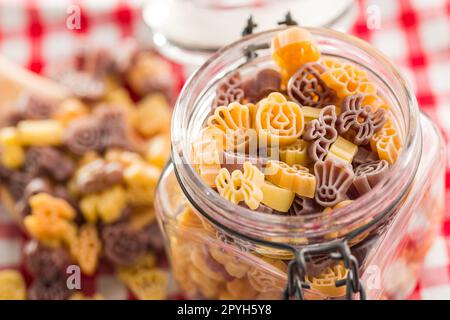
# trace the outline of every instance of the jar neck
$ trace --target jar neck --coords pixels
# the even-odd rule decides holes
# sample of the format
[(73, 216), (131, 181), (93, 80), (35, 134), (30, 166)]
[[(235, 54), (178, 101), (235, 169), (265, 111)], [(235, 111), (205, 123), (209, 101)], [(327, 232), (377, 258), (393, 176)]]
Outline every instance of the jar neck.
[(302, 238), (317, 239), (326, 234), (385, 215), (398, 205), (411, 185), (420, 160), (422, 145), (417, 102), (407, 82), (385, 56), (365, 42), (354, 37), (331, 30), (316, 28), (309, 28), (323, 55), (336, 57), (350, 62), (366, 70), (390, 105), (390, 116), (397, 125), (403, 144), (403, 148), (395, 164), (391, 166), (389, 174), (369, 193), (359, 198), (348, 206), (335, 210), (326, 218), (320, 213), (307, 216), (289, 216), (273, 215), (252, 211), (229, 202), (205, 184), (190, 163), (191, 142), (197, 137), (204, 122), (208, 115), (218, 81), (225, 75), (239, 68), (244, 72), (250, 72), (257, 67), (265, 67), (271, 64), (269, 49), (262, 49), (256, 59), (247, 61), (243, 50), (251, 45), (263, 48), (281, 28), (246, 37), (220, 50), (214, 55), (188, 80), (177, 101), (172, 122), (172, 159), (178, 181), (186, 197), (197, 210), (214, 224), (237, 233), (243, 237), (260, 241), (283, 243), (288, 239)]

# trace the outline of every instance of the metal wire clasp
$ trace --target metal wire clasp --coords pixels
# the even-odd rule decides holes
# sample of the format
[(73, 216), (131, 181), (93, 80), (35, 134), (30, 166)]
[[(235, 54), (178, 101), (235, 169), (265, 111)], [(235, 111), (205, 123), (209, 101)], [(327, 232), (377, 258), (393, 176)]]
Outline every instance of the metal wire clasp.
[(359, 297), (362, 301), (366, 299), (366, 294), (363, 285), (360, 281), (358, 268), (359, 268), (357, 259), (351, 254), (347, 241), (343, 240), (339, 240), (333, 242), (311, 246), (299, 249), (293, 249), (295, 257), (288, 265), (288, 281), (284, 293), (284, 300), (294, 299), (305, 300), (303, 289), (310, 289), (310, 285), (305, 280), (307, 272), (307, 259), (314, 255), (327, 254), (332, 260), (342, 260), (346, 269), (348, 269), (348, 273), (346, 279), (337, 280), (335, 283), (336, 287), (340, 287), (346, 285), (346, 299), (351, 300), (354, 294), (359, 293)]
[[(261, 44), (259, 45), (250, 45), (244, 48), (244, 52), (248, 61), (255, 59), (258, 55), (257, 50), (267, 49), (271, 46), (268, 44)], [(253, 20), (253, 16), (251, 14), (246, 22), (246, 24), (241, 33), (242, 37), (253, 34), (254, 29), (258, 27), (258, 24)], [(293, 18), (289, 10), (285, 15), (284, 20), (277, 22), (278, 25), (285, 25), (289, 26), (298, 25), (297, 21), (293, 19)]]

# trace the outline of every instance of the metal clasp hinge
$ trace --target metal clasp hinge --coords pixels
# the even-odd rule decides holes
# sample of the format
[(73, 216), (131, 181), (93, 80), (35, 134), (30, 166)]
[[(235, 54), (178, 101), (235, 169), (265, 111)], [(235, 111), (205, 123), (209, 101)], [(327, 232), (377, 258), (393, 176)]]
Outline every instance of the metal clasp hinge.
[(351, 300), (354, 294), (359, 294), (359, 300), (366, 300), (366, 293), (362, 283), (360, 282), (358, 261), (351, 253), (346, 241), (335, 241), (330, 243), (307, 247), (299, 249), (293, 249), (295, 257), (288, 265), (288, 281), (284, 293), (284, 300), (294, 299), (305, 300), (303, 289), (310, 289), (310, 285), (305, 280), (307, 272), (307, 259), (314, 255), (327, 254), (332, 260), (342, 260), (347, 271), (348, 269), (347, 278), (335, 281), (335, 287), (346, 286), (346, 299)]
[[(259, 45), (250, 45), (244, 48), (244, 52), (248, 61), (255, 59), (258, 55), (256, 51), (264, 49), (267, 49), (271, 46), (268, 44), (263, 44)], [(241, 33), (242, 37), (253, 34), (254, 29), (257, 28), (258, 24), (254, 22), (252, 14), (250, 15), (242, 32)], [(276, 22), (279, 25), (284, 25), (289, 26), (298, 25), (297, 21), (293, 19), (293, 18), (289, 10), (285, 15), (284, 20)]]

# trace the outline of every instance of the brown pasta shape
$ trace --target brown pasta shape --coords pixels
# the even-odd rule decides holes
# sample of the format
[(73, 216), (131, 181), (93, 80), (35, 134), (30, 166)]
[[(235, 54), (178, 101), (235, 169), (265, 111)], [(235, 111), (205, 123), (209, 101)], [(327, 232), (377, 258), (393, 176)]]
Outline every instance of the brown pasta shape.
[(67, 286), (65, 277), (61, 276), (59, 277), (50, 279), (36, 278), (29, 288), (28, 295), (28, 299), (33, 300), (67, 300), (72, 293)]
[(319, 212), (321, 212), (322, 208), (320, 205), (318, 205), (314, 199), (309, 198), (296, 195), (292, 204), (290, 208), (289, 209), (288, 214), (291, 216), (298, 216), (307, 215)]
[(355, 170), (355, 178), (353, 182), (353, 186), (358, 192), (361, 196), (372, 190), (387, 174), (389, 167), (389, 163), (385, 160), (379, 160), (359, 165)]
[(290, 79), (288, 83), (287, 90), (289, 97), (298, 104), (311, 107), (322, 108), (328, 105), (335, 103), (337, 98), (336, 92), (327, 86), (320, 76), (325, 70), (320, 64), (314, 63), (308, 63), (301, 67)]
[(255, 76), (245, 80), (242, 85), (242, 87), (245, 93), (245, 98), (249, 101), (247, 102), (255, 103), (264, 98), (273, 92), (277, 92), (281, 91), (281, 74), (277, 71), (273, 69), (267, 68), (259, 71)]
[(56, 148), (46, 147), (31, 147), (26, 151), (25, 162), (25, 170), (34, 176), (45, 175), (49, 175), (55, 180), (60, 182), (65, 181), (71, 177), (74, 171), (75, 165), (72, 159), (64, 154)]
[(104, 226), (102, 233), (102, 238), (104, 246), (104, 254), (110, 261), (119, 265), (131, 265), (137, 261), (146, 251), (148, 243), (146, 238), (141, 231), (131, 229), (126, 223), (118, 223)]
[(101, 191), (121, 182), (123, 179), (123, 168), (120, 164), (112, 162), (113, 163), (106, 163), (103, 159), (98, 159), (91, 162), (80, 168), (77, 174), (75, 181), (77, 190), (83, 193), (93, 193)]
[(72, 152), (77, 155), (82, 155), (89, 151), (101, 151), (103, 147), (102, 133), (102, 129), (98, 125), (97, 120), (90, 118), (83, 118), (72, 122), (67, 129), (64, 136), (64, 142), (67, 148)]
[(386, 121), (386, 116), (383, 108), (378, 108), (375, 112), (371, 105), (363, 105), (363, 103), (365, 96), (359, 93), (354, 95), (348, 96), (341, 102), (341, 113), (337, 120), (336, 127), (340, 135), (352, 131), (353, 135), (353, 142), (358, 145), (365, 145), (369, 143), (374, 134), (382, 129)]
[(113, 106), (103, 106), (95, 110), (94, 116), (100, 128), (101, 132), (101, 144), (103, 149), (110, 148), (119, 148), (130, 149), (131, 144), (128, 137), (128, 131), (126, 119), (123, 111)]
[(54, 111), (55, 107), (54, 103), (46, 99), (34, 96), (28, 93), (23, 93), (20, 97), (16, 106), (16, 110), (21, 116), (20, 120), (27, 119), (34, 120), (47, 119), (51, 118)]
[(327, 159), (324, 161), (319, 161), (315, 163), (314, 170), (317, 181), (315, 199), (318, 204), (324, 207), (332, 207), (342, 201), (347, 199), (346, 194), (354, 179), (354, 174), (351, 166), (339, 160), (337, 160), (332, 157)]
[(308, 123), (303, 134), (303, 139), (311, 142), (308, 148), (308, 154), (311, 160), (316, 161), (324, 161), (325, 158), (331, 145), (338, 138), (338, 133), (335, 127), (337, 117), (335, 107), (334, 105), (330, 105), (323, 108), (320, 113), (318, 119), (313, 120)]
[(31, 209), (28, 201), (30, 197), (39, 193), (45, 193), (52, 194), (52, 186), (50, 182), (45, 178), (38, 177), (33, 179), (27, 184), (25, 188), (22, 196), (20, 200), (16, 204), (16, 209), (20, 216), (20, 217), (24, 217), (31, 213)]
[(376, 153), (369, 149), (367, 149), (363, 147), (359, 147), (357, 152), (353, 158), (352, 164), (355, 168), (356, 167), (362, 164), (378, 160), (378, 156)]
[(8, 181), (6, 186), (8, 190), (11, 194), (15, 200), (19, 200), (23, 197), (25, 189), (28, 184), (33, 178), (33, 176), (26, 172), (18, 171), (13, 171), (8, 178)]
[(244, 91), (242, 88), (242, 81), (240, 73), (237, 71), (231, 74), (224, 79), (218, 86), (216, 90), (216, 96), (213, 102), (212, 106), (213, 110), (220, 106), (227, 106), (233, 102), (240, 102), (244, 99), (245, 95)]
[(70, 264), (70, 260), (65, 250), (61, 248), (52, 248), (46, 247), (40, 244), (36, 240), (32, 240), (24, 247), (24, 261), (27, 269), (34, 277), (42, 279), (55, 279), (65, 274), (67, 266)]

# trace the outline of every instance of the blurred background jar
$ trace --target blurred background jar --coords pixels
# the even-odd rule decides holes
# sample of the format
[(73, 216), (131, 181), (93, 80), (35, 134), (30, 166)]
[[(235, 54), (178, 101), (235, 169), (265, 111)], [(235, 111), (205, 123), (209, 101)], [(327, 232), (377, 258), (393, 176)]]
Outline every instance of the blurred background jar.
[(191, 72), (201, 65), (211, 54), (220, 48), (238, 39), (245, 25), (245, 21), (252, 15), (259, 31), (270, 29), (274, 28), (285, 16), (287, 12), (291, 12), (293, 18), (303, 26), (318, 26), (347, 31), (353, 23), (356, 15), (357, 3), (352, 0), (237, 0), (170, 0), (164, 1), (150, 0), (144, 11), (144, 20), (151, 29), (153, 43), (156, 49), (165, 56), (185, 66), (187, 73)]
[[(403, 150), (387, 178), (369, 193), (350, 204), (334, 211), (332, 217), (321, 213), (297, 217), (251, 211), (228, 202), (205, 184), (191, 165), (191, 143), (197, 136), (210, 112), (218, 81), (238, 68), (244, 78), (263, 68), (273, 67), (269, 49), (259, 49), (257, 58), (249, 61), (243, 49), (250, 46), (261, 47), (270, 42), (277, 31), (268, 31), (247, 37), (219, 51), (191, 77), (178, 99), (172, 125), (172, 162), (165, 169), (160, 180), (155, 201), (158, 220), (163, 229), (168, 253), (174, 276), (184, 293), (191, 298), (222, 299), (280, 299), (287, 285), (302, 281), (304, 299), (323, 299), (362, 298), (379, 299), (383, 298), (398, 299), (406, 298), (414, 288), (426, 254), (439, 230), (443, 216), (445, 151), (443, 139), (433, 123), (418, 110), (417, 101), (404, 79), (390, 62), (379, 52), (367, 44), (347, 35), (327, 29), (310, 29), (318, 45), (323, 57), (332, 56), (354, 64), (365, 70), (378, 87), (382, 97), (390, 107), (390, 116), (404, 145)], [(298, 265), (304, 257), (304, 266)]]

